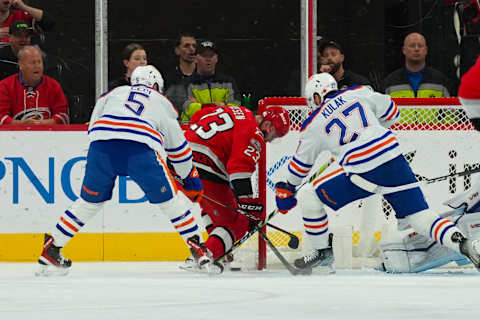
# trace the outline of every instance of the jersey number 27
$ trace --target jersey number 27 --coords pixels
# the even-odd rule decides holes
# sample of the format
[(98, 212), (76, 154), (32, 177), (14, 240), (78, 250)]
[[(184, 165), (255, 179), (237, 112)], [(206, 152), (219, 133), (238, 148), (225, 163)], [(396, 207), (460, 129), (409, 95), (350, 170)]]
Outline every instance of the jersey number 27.
[(339, 144), (344, 145), (354, 141), (358, 138), (360, 132), (356, 132), (355, 129), (364, 128), (369, 126), (366, 116), (364, 108), (358, 101), (353, 104), (348, 106), (339, 113), (340, 116), (335, 117), (330, 120), (325, 126), (325, 131), (329, 136), (335, 131), (339, 132)]

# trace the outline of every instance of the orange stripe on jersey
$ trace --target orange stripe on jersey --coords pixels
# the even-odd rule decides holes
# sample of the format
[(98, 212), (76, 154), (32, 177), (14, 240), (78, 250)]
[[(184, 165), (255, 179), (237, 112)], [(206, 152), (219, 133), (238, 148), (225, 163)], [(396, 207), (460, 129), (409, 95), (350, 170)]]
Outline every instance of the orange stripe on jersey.
[(188, 146), (187, 150), (186, 150), (180, 154), (174, 155), (169, 154), (168, 156), (169, 158), (173, 158), (173, 159), (182, 157), (188, 153), (191, 152), (191, 148), (189, 147)]
[(294, 168), (296, 168), (294, 169), (301, 173), (308, 174), (308, 172), (311, 170), (305, 170), (299, 167), (297, 164), (292, 161), (291, 160), (290, 165)]
[(313, 184), (315, 186), (320, 183), (326, 179), (335, 175), (344, 170), (342, 169), (344, 168), (340, 168), (314, 181)]
[(173, 177), (170, 172), (167, 165), (166, 164), (160, 155), (160, 154), (157, 153), (157, 159), (160, 161), (164, 168), (164, 170), (167, 174), (174, 189), (174, 193), (177, 194), (178, 192), (178, 188), (174, 178)]
[(77, 228), (62, 217), (60, 217), (60, 220), (67, 226), (74, 231), (77, 232), (79, 231), (78, 228)]
[(145, 130), (151, 133), (159, 138), (162, 144), (164, 144), (164, 141), (162, 136), (156, 131), (152, 129), (147, 126), (136, 124), (118, 122), (106, 120), (99, 120), (94, 123), (94, 125), (100, 124), (104, 124), (116, 126), (123, 126), (137, 128)]
[(347, 158), (345, 163), (347, 163), (352, 159), (363, 156), (367, 154), (371, 153), (384, 146), (388, 144), (393, 141), (397, 141), (395, 137), (391, 137), (391, 138), (375, 146), (360, 153), (355, 154), (350, 156)]
[(194, 217), (191, 217), (190, 219), (183, 223), (175, 226), (175, 229), (178, 229), (183, 227), (193, 222), (194, 222)]
[(82, 189), (89, 194), (96, 196), (98, 196), (98, 192), (92, 191), (87, 188), (83, 185), (82, 184)]

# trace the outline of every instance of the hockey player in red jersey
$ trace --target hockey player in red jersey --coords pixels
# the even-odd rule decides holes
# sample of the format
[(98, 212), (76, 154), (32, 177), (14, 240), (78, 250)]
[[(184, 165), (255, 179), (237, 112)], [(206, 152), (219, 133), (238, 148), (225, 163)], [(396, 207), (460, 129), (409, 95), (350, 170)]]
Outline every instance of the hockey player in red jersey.
[[(283, 136), (288, 132), (290, 123), (288, 113), (281, 107), (272, 107), (260, 115), (255, 115), (245, 107), (237, 106), (213, 107), (200, 110), (191, 118), (190, 127), (184, 132), (193, 152), (193, 161), (198, 170), (206, 196), (227, 206), (240, 209), (251, 214), (258, 214), (264, 210), (259, 198), (255, 198), (255, 191), (252, 186), (251, 177), (254, 172), (262, 150), (266, 143)], [(210, 200), (203, 198), (200, 203), (205, 224), (209, 236), (205, 244), (215, 260), (221, 256), (233, 246), (234, 242), (241, 238), (249, 230), (250, 220), (234, 211), (217, 204)], [(197, 264), (190, 264), (190, 257), (184, 265), (184, 269), (198, 268)], [(212, 272), (219, 273), (223, 272), (223, 266), (217, 263), (217, 269)]]
[(463, 75), (459, 89), (459, 93), (458, 93), (460, 101), (464, 108), (468, 116), (472, 122), (476, 130), (480, 131), (480, 56), (479, 56), (474, 66), (473, 66)]

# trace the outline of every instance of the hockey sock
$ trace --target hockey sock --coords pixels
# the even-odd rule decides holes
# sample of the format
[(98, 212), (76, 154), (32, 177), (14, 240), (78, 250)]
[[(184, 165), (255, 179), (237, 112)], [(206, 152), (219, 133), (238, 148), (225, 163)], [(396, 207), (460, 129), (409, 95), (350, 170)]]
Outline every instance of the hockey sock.
[(312, 185), (307, 183), (301, 190), (298, 195), (299, 201), (303, 214), (303, 220), (305, 231), (311, 244), (312, 248), (319, 249), (325, 248), (329, 246), (328, 237), (328, 216), (323, 204), (318, 197)]
[(212, 230), (206, 242), (206, 246), (211, 252), (214, 259), (215, 259), (223, 255), (224, 253), (232, 248), (234, 242), (233, 237), (229, 230), (223, 227), (217, 227)]
[(305, 231), (309, 238), (311, 244), (313, 248), (321, 249), (328, 247), (328, 217), (325, 211), (323, 209), (323, 214), (319, 217), (315, 217), (313, 218), (305, 216), (305, 211), (304, 214), (303, 219)]
[(97, 214), (99, 210), (103, 207), (103, 203), (89, 203), (80, 198), (73, 203), (71, 207), (64, 212), (58, 219), (55, 230), (52, 233), (54, 240), (54, 246), (64, 247), (82, 228), (91, 218)]
[(442, 245), (444, 245), (458, 252), (459, 252), (459, 242), (452, 242), (452, 234), (456, 232), (463, 234), (455, 225), (452, 221), (446, 218), (441, 218), (431, 210), (428, 209), (423, 211), (410, 215), (405, 218), (416, 232), (432, 239)]
[(202, 236), (194, 216), (190, 210), (188, 210), (181, 215), (176, 217), (175, 217), (170, 220), (176, 230), (184, 240), (185, 242), (191, 237), (198, 234), (199, 239), (202, 239)]
[(194, 216), (187, 205), (187, 202), (177, 195), (173, 195), (175, 196), (171, 199), (162, 203), (156, 203), (159, 207), (169, 218), (175, 229), (180, 235), (186, 243), (189, 238), (193, 236), (198, 235), (199, 239), (203, 239), (201, 232), (197, 224), (196, 220)]
[(202, 220), (204, 224), (206, 230), (209, 235), (214, 228), (214, 226), (212, 220), (209, 215), (205, 212), (202, 212), (201, 215)]

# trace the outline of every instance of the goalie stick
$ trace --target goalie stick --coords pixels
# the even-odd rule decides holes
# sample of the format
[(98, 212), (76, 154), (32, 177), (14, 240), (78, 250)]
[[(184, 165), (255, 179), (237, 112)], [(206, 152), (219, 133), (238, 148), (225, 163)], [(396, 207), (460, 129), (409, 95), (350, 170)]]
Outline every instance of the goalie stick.
[[(204, 198), (225, 208), (229, 209), (238, 213), (254, 221), (259, 222), (263, 220), (259, 218), (242, 210), (233, 207), (219, 202), (214, 199), (210, 198), (209, 196), (203, 195), (203, 199)], [(281, 228), (271, 224), (267, 222), (266, 224), (267, 226), (277, 230), (291, 237), (288, 243), (288, 246), (293, 249), (297, 249), (299, 245), (299, 238), (295, 235)]]
[(398, 186), (394, 187), (382, 186), (376, 184), (356, 174), (351, 175), (350, 179), (354, 184), (363, 189), (372, 193), (381, 194), (389, 194), (406, 190), (418, 187), (424, 184), (429, 184), (445, 180), (452, 177), (460, 177), (480, 172), (480, 168), (471, 170), (467, 170), (460, 172), (429, 179), (422, 180), (417, 182)]

